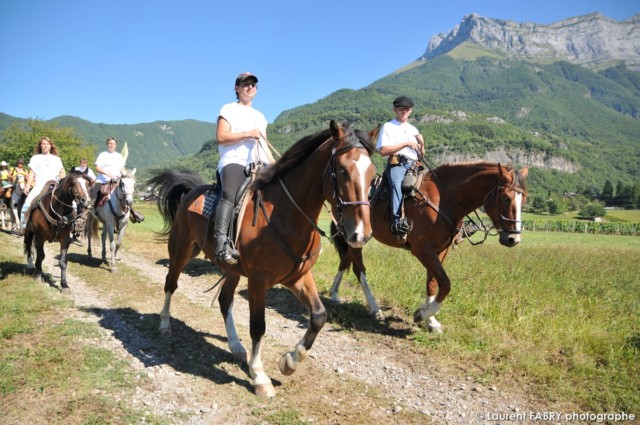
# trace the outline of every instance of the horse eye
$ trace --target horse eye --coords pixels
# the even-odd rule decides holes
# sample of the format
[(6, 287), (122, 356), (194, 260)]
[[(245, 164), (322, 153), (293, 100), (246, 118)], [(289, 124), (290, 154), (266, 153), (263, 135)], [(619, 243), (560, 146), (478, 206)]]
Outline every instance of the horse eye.
[(505, 196), (504, 195), (503, 200), (505, 203), (509, 203), (511, 200), (508, 196)]

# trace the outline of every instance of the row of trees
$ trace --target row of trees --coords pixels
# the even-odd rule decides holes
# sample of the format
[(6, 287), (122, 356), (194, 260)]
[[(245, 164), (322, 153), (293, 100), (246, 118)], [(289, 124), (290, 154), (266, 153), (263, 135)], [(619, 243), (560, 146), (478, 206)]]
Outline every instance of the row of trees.
[(578, 211), (581, 218), (591, 218), (605, 215), (605, 207), (611, 207), (629, 209), (640, 209), (640, 184), (628, 185), (618, 182), (615, 191), (610, 180), (606, 180), (602, 190), (598, 190), (591, 186), (581, 191), (581, 193), (566, 193), (561, 195), (552, 193), (549, 193), (547, 198), (540, 196), (534, 196), (526, 208), (528, 212), (539, 213), (561, 214), (570, 211)]
[(74, 129), (70, 127), (60, 127), (53, 122), (47, 122), (36, 119), (28, 119), (23, 123), (16, 123), (11, 125), (0, 134), (0, 160), (4, 160), (12, 167), (20, 157), (28, 164), (41, 137), (48, 136), (56, 146), (66, 171), (79, 164), (81, 158), (88, 158), (91, 162), (96, 156), (96, 147), (90, 144), (76, 134)]

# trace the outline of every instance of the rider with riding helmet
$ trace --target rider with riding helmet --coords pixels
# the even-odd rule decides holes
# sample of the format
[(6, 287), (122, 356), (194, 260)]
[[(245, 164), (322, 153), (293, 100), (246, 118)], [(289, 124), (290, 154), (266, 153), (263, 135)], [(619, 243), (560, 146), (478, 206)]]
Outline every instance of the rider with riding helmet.
[(403, 180), (409, 169), (416, 164), (420, 157), (424, 155), (424, 140), (417, 128), (408, 122), (414, 103), (409, 97), (399, 96), (393, 102), (394, 112), (396, 116), (393, 120), (386, 122), (382, 127), (379, 133), (377, 148), (381, 155), (387, 157), (387, 164), (385, 173), (391, 188), (391, 201), (393, 217), (391, 228), (392, 232), (401, 237), (407, 234), (412, 227), (406, 218), (402, 217), (402, 202), (403, 198), (402, 185)]

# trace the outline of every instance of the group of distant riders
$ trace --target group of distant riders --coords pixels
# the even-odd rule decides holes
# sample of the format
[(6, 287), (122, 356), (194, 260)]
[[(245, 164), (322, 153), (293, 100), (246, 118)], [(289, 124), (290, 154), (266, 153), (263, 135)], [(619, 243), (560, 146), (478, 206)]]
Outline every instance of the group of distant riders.
[[(13, 225), (12, 234), (19, 236), (23, 235), (30, 204), (40, 193), (47, 181), (53, 180), (57, 181), (66, 175), (54, 144), (48, 137), (42, 137), (29, 164), (29, 169), (26, 169), (23, 158), (18, 159), (15, 166), (9, 169), (6, 161), (0, 161), (0, 199), (9, 198), (17, 183), (21, 184), (26, 198), (19, 217), (14, 217), (15, 221), (19, 218), (20, 222)], [(85, 174), (92, 184), (91, 198), (97, 201), (104, 197), (108, 198), (110, 195), (109, 190), (125, 171), (124, 167), (125, 161), (121, 154), (115, 151), (117, 143), (116, 138), (109, 138), (106, 143), (107, 151), (101, 153), (96, 160), (95, 165), (98, 172), (97, 176), (89, 166), (86, 158), (81, 159), (80, 164), (73, 167), (71, 171)], [(74, 239), (79, 242), (84, 238), (84, 226), (75, 226), (85, 221), (77, 219), (74, 223), (73, 233)], [(143, 216), (131, 209), (131, 220), (135, 222), (143, 221)]]

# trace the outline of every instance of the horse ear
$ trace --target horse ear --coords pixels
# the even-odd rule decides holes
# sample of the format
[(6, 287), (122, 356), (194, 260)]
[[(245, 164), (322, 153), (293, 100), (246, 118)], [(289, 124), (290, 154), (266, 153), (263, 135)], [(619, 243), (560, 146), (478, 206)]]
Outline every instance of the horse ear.
[(330, 124), (330, 131), (332, 136), (336, 141), (340, 140), (343, 134), (342, 130), (339, 126), (334, 119), (331, 119)]
[(135, 169), (131, 170), (131, 174), (134, 175), (135, 175), (137, 168), (133, 168)]
[(526, 178), (528, 175), (528, 167), (523, 167), (519, 172), (522, 177), (526, 179)]
[(382, 124), (380, 122), (374, 129), (369, 132), (370, 138), (371, 136), (372, 141), (377, 141), (380, 129), (381, 129)]

